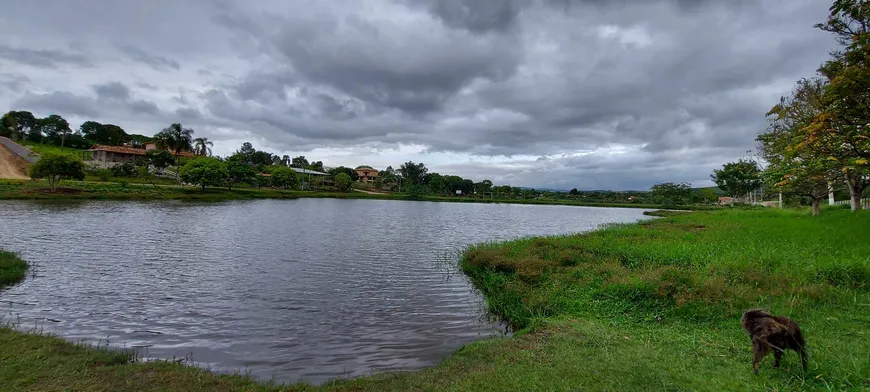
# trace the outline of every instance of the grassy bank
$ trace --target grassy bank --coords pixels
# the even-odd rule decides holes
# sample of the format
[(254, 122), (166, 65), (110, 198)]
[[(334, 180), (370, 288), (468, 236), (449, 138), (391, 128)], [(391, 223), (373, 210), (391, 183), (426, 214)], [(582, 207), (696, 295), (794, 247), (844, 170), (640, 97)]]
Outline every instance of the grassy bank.
[[(44, 200), (48, 199), (67, 200), (83, 199), (98, 200), (203, 200), (214, 201), (273, 198), (277, 199), (320, 198), (427, 201), (432, 202), (518, 204), (539, 205), (553, 205), (652, 209), (664, 207), (656, 204), (622, 203), (596, 203), (551, 199), (521, 199), (515, 200), (428, 196), (411, 197), (401, 193), (382, 193), (309, 191), (284, 191), (268, 188), (261, 189), (245, 187), (240, 187), (230, 190), (223, 188), (209, 188), (204, 192), (198, 187), (183, 187), (165, 184), (159, 185), (111, 182), (98, 182), (92, 177), (83, 182), (79, 181), (62, 181), (58, 192), (52, 193), (48, 192), (47, 181), (0, 180), (0, 200)], [(717, 209), (717, 207), (692, 205), (669, 207), (678, 209), (697, 210)]]
[[(631, 225), (618, 225), (583, 235), (529, 239), (472, 247), (464, 256), (460, 265), (484, 294), (491, 309), (520, 329), (514, 337), (485, 340), (466, 346), (438, 366), (418, 372), (385, 374), (315, 387), (302, 385), (274, 386), (258, 384), (239, 376), (219, 376), (173, 363), (134, 364), (120, 354), (84, 348), (53, 338), (0, 330), (0, 355), (0, 388), (19, 391), (58, 390), (135, 390), (139, 391), (274, 390), (406, 391), (411, 390), (671, 390), (870, 390), (870, 242), (870, 213), (853, 214), (846, 210), (831, 210), (816, 218), (793, 211), (753, 210), (687, 213)], [(750, 343), (737, 324), (744, 308), (760, 306), (793, 317), (803, 328), (810, 348), (810, 367), (802, 373), (796, 354), (786, 353), (781, 369), (773, 369), (771, 357), (764, 361), (759, 375), (752, 375)]]

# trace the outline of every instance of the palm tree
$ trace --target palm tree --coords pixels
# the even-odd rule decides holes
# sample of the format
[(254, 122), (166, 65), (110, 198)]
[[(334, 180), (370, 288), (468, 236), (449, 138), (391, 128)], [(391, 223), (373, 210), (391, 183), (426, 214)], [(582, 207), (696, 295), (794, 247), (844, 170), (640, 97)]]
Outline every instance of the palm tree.
[(200, 137), (193, 140), (194, 150), (198, 155), (203, 156), (211, 156), (212, 152), (210, 147), (214, 144), (205, 137)]
[[(174, 152), (176, 159), (176, 166), (180, 166), (180, 153), (183, 151), (190, 151), (192, 148), (192, 137), (194, 130), (189, 128), (185, 128), (179, 123), (174, 123), (164, 129), (154, 136), (154, 141), (157, 147)], [(176, 168), (176, 179), (178, 176), (178, 171)]]

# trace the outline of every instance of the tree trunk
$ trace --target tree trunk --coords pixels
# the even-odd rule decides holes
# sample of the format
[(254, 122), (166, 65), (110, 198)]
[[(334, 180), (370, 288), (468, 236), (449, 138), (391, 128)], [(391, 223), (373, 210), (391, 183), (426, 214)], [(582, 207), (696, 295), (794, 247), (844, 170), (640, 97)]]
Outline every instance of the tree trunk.
[(861, 203), (862, 195), (863, 192), (856, 192), (852, 191), (851, 194), (851, 210), (853, 211), (857, 211), (862, 209)]
[(65, 142), (65, 137), (62, 137), (61, 149), (63, 149)]
[(812, 198), (812, 215), (814, 216), (818, 216), (820, 212), (820, 199), (818, 198)]
[(861, 200), (863, 197), (865, 187), (866, 189), (866, 184), (861, 175), (853, 172), (849, 173), (845, 173), (845, 180), (850, 192), (851, 210), (854, 212), (862, 209)]
[(206, 189), (206, 185), (204, 184), (201, 185), (201, 189), (204, 193)]

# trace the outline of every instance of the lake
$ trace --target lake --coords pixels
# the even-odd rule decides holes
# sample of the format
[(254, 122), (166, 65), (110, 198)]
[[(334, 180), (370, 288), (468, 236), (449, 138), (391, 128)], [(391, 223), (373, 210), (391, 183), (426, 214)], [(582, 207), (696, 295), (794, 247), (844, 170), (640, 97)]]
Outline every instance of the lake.
[(488, 320), (481, 298), (454, 266), (459, 250), (468, 244), (536, 235), (560, 234), (592, 230), (604, 223), (636, 221), (645, 218), (640, 209), (328, 199), (242, 201), (217, 203), (84, 201), (54, 202), (0, 201), (0, 245), (37, 265), (34, 276), (0, 293), (1, 320), (52, 332), (69, 340), (136, 348), (147, 358), (186, 357), (217, 372), (248, 371), (259, 379), (287, 382), (304, 381), (316, 383), (339, 377), (354, 377), (383, 371), (416, 369), (436, 364), (463, 345), (498, 333), (500, 326)]

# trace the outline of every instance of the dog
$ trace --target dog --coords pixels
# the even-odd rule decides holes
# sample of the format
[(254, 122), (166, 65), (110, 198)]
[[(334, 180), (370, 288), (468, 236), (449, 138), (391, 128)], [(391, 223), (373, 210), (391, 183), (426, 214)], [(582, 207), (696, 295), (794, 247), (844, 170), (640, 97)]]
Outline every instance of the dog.
[(773, 350), (775, 359), (774, 367), (779, 367), (781, 358), (786, 349), (792, 349), (800, 355), (804, 372), (807, 368), (807, 361), (806, 344), (801, 330), (798, 324), (789, 318), (781, 316), (774, 316), (763, 309), (753, 309), (745, 311), (741, 319), (741, 325), (743, 330), (750, 335), (754, 353), (753, 368), (754, 373), (758, 374), (759, 362)]

